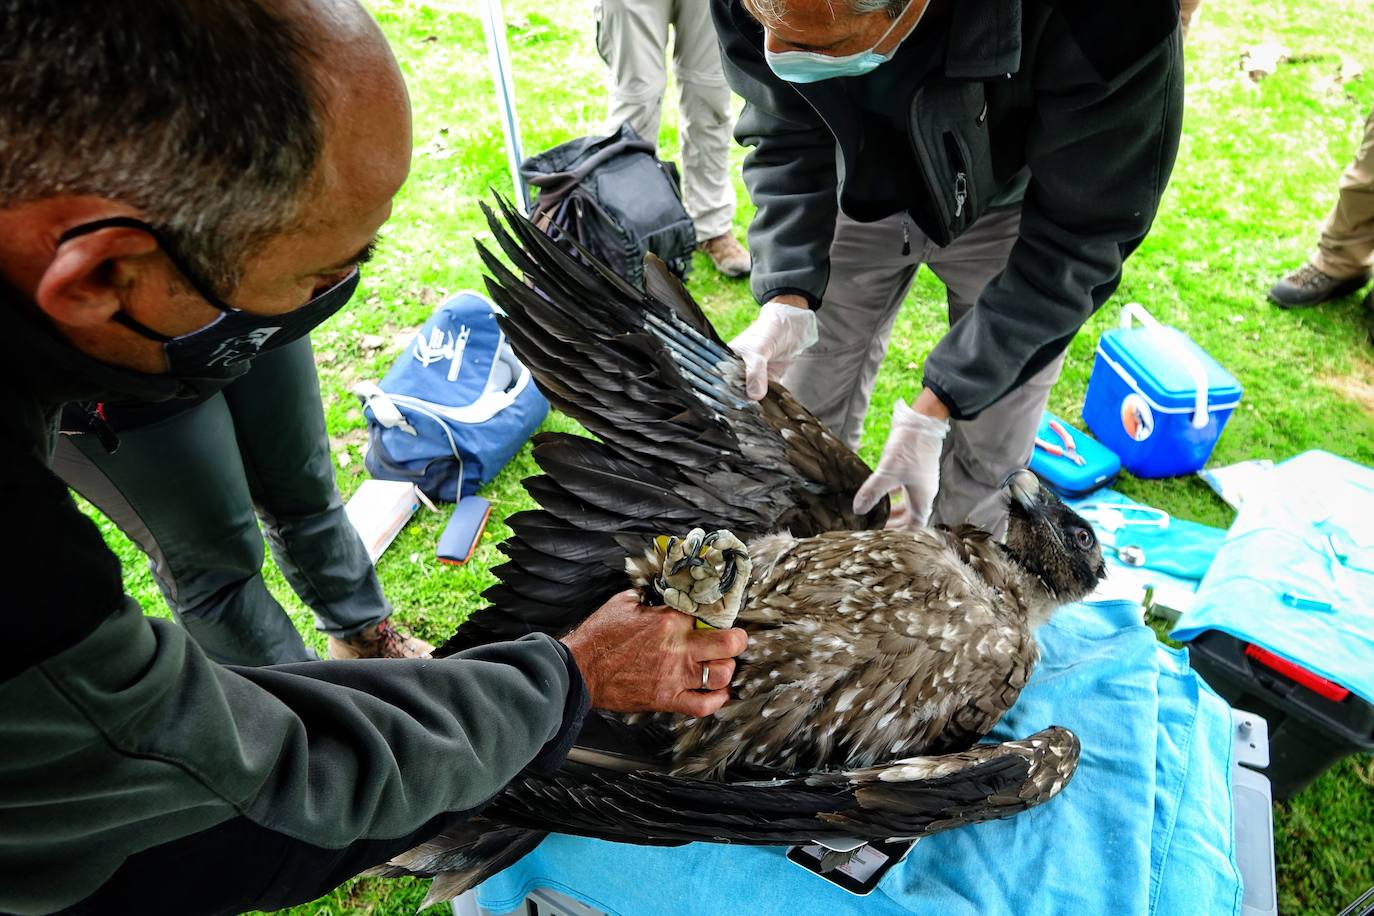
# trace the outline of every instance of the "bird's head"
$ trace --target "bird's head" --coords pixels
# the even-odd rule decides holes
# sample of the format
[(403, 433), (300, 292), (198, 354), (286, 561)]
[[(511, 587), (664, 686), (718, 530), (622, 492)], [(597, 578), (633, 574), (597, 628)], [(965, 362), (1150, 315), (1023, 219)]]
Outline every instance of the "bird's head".
[(1006, 543), (1007, 550), (1022, 568), (1039, 578), (1057, 604), (1079, 600), (1093, 591), (1106, 572), (1102, 551), (1091, 524), (1067, 506), (1029, 470), (1023, 469), (1012, 473), (1005, 485), (1009, 495), (1009, 521)]

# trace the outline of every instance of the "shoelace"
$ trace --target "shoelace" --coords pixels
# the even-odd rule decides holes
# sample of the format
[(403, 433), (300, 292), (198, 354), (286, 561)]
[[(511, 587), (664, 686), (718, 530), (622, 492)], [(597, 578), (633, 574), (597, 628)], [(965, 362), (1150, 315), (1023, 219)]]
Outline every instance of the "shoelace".
[(383, 657), (404, 657), (404, 650), (405, 638), (393, 628), (389, 621), (382, 621), (377, 628), (377, 637), (379, 645), (379, 654)]
[(1326, 275), (1316, 268), (1309, 264), (1305, 264), (1292, 274), (1291, 281), (1300, 288), (1308, 288), (1319, 284), (1329, 279)]

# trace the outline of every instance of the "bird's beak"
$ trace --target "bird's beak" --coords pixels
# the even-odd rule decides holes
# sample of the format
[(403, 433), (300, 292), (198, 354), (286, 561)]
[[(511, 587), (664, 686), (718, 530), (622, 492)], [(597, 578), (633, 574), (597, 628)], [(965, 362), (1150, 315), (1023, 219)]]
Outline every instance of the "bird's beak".
[(1004, 485), (1008, 490), (1012, 498), (1024, 509), (1030, 511), (1040, 506), (1040, 497), (1041, 485), (1035, 474), (1027, 469), (1020, 469), (1009, 475)]

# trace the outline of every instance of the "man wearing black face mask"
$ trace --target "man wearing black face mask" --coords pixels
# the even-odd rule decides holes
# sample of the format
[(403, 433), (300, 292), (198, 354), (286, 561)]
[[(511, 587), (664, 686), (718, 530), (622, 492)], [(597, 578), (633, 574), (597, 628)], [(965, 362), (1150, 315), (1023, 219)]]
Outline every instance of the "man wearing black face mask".
[[(330, 657), (424, 657), (433, 647), (397, 630), (366, 550), (345, 516), (337, 491), (311, 347), (301, 335), (342, 307), (357, 289), (360, 263), (340, 278), (328, 277), (307, 303), (281, 316), (260, 317), (227, 305), (161, 237), (158, 241), (192, 289), (222, 313), (202, 329), (172, 339), (118, 311), (112, 319), (164, 348), (169, 373), (189, 379), (206, 396), (136, 404), (89, 402), (67, 406), (52, 463), (58, 475), (110, 519), (150, 557), (149, 569), (176, 617), (212, 659), (227, 664), (262, 665), (312, 660), (314, 656), (262, 578), (263, 540), (258, 527), (260, 515), (280, 569), (329, 637)], [(63, 233), (63, 242), (110, 226), (159, 233), (138, 220), (117, 217), (85, 224)]]
[[(477, 810), (522, 769), (560, 764), (589, 707), (710, 715), (726, 701), (742, 631), (694, 631), (692, 619), (618, 594), (561, 641), (538, 634), (440, 659), (397, 659), (238, 667), (214, 663), (180, 626), (149, 618), (123, 593), (119, 563), (49, 466), (63, 404), (149, 402), (204, 395), (207, 375), (222, 383), (239, 356), (281, 357), (346, 296), (346, 282), (384, 222), (410, 163), (409, 111), (401, 76), (376, 25), (354, 0), (147, 0), (134, 4), (86, 0), (0, 0), (0, 449), (5, 650), (0, 661), (0, 912), (236, 912), (305, 902)], [(177, 493), (192, 509), (202, 494)]]

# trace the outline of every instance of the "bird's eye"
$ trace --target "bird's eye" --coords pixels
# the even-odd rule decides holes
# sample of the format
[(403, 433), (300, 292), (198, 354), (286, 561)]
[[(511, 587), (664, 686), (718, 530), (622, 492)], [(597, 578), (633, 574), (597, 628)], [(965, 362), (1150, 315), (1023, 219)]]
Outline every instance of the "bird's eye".
[(1081, 549), (1086, 550), (1091, 548), (1095, 542), (1094, 535), (1088, 529), (1082, 528), (1075, 528), (1073, 531), (1073, 537), (1076, 545)]

